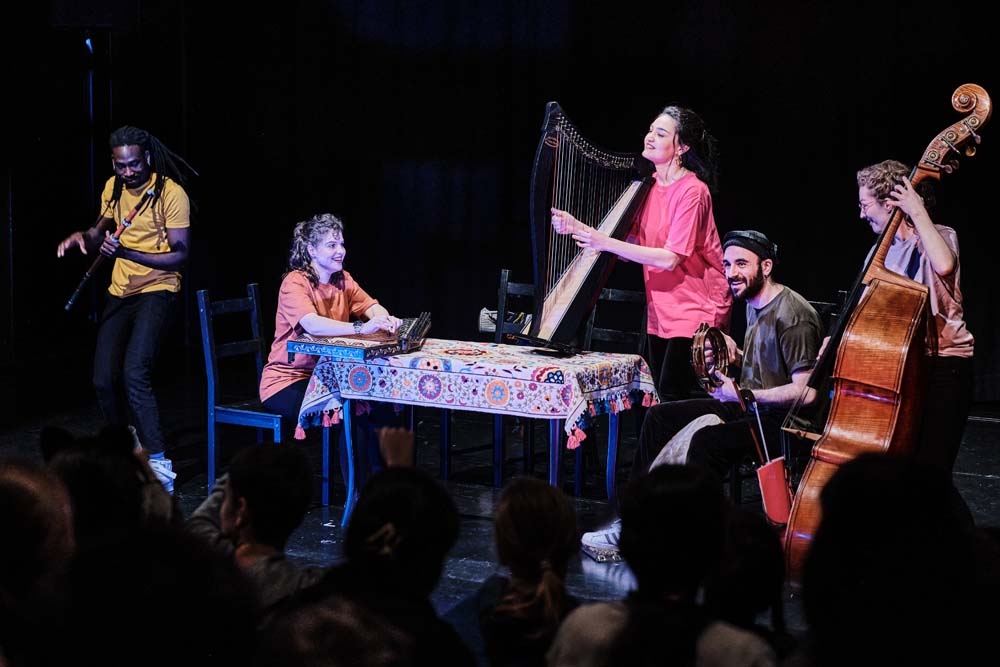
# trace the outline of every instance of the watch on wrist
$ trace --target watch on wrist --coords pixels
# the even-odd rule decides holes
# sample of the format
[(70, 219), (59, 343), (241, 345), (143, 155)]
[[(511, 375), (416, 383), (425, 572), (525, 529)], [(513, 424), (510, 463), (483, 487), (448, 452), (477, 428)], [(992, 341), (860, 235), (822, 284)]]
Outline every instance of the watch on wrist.
[(355, 334), (359, 334), (362, 332), (363, 322), (359, 320), (355, 320), (353, 323), (353, 326)]

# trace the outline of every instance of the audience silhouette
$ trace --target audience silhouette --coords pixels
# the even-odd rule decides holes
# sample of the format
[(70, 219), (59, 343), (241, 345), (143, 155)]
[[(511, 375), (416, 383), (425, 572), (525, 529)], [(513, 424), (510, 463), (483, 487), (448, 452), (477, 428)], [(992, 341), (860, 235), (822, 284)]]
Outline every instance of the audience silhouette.
[(977, 567), (975, 539), (945, 472), (910, 458), (867, 453), (840, 466), (821, 492), (822, 518), (805, 563), (802, 584), (805, 610), (810, 630), (804, 651), (809, 663), (817, 665), (856, 664), (973, 664), (980, 639), (972, 601), (980, 571)]
[(418, 664), (474, 665), (472, 653), (449, 625), (438, 617), (429, 598), (441, 575), (447, 554), (457, 539), (459, 523), (454, 503), (446, 490), (426, 473), (418, 469), (404, 466), (391, 466), (373, 475), (363, 488), (348, 527), (344, 547), (346, 562), (331, 568), (317, 584), (294, 597), (278, 611), (279, 616), (296, 612), (304, 605), (323, 607), (343, 598), (379, 615), (413, 642), (409, 659)]
[(549, 665), (657, 665), (665, 663), (692, 665), (768, 665), (777, 662), (772, 648), (757, 635), (711, 617), (697, 599), (706, 579), (717, 565), (723, 554), (726, 506), (719, 479), (710, 470), (688, 465), (663, 465), (628, 484), (620, 508), (622, 527), (619, 545), (622, 556), (635, 575), (638, 587), (622, 601), (583, 605), (570, 614), (560, 628), (548, 656)]
[(486, 580), (477, 594), (477, 608), (486, 654), (493, 667), (519, 665), (544, 665), (545, 654), (562, 620), (579, 602), (565, 590), (564, 582), (569, 559), (577, 553), (578, 542), (575, 511), (570, 499), (560, 490), (539, 479), (520, 477), (509, 482), (502, 492), (495, 514), (495, 539), (499, 563), (510, 570), (510, 577), (495, 575)]
[[(474, 653), (430, 601), (461, 528), (456, 505), (445, 487), (414, 465), (414, 433), (397, 427), (379, 431), (381, 454), (388, 467), (374, 474), (362, 489), (343, 543), (344, 560), (327, 568), (301, 566), (284, 551), (309, 510), (312, 481), (307, 454), (296, 444), (247, 446), (236, 453), (211, 493), (185, 522), (177, 497), (166, 493), (128, 429), (109, 427), (92, 436), (75, 436), (60, 428), (44, 428), (38, 441), (41, 461), (4, 459), (0, 478), (0, 667), (77, 663), (166, 665), (335, 665), (388, 666), (476, 664)], [(489, 577), (447, 617), (457, 626), (479, 627), (481, 660), (492, 665), (739, 665), (805, 667), (846, 664), (965, 664), (977, 660), (999, 618), (993, 604), (1000, 591), (1000, 530), (973, 526), (946, 473), (910, 458), (867, 454), (843, 464), (821, 492), (822, 517), (804, 567), (801, 593), (809, 631), (794, 637), (785, 626), (786, 581), (780, 538), (760, 513), (728, 503), (715, 473), (692, 464), (660, 466), (630, 484), (621, 498), (621, 552), (638, 585), (623, 600), (583, 604), (566, 588), (567, 570), (578, 555), (576, 513), (571, 498), (540, 479), (517, 476), (502, 490), (494, 514), (494, 537), (500, 572)]]
[(284, 551), (288, 538), (299, 527), (309, 508), (312, 479), (307, 454), (294, 443), (278, 444), (266, 443), (258, 446), (245, 447), (233, 457), (227, 474), (220, 478), (205, 501), (194, 511), (187, 524), (188, 531), (200, 537), (218, 553), (232, 560), (254, 584), (261, 603), (261, 613), (265, 616), (285, 598), (319, 580), (324, 570), (317, 567), (300, 568), (287, 558)]

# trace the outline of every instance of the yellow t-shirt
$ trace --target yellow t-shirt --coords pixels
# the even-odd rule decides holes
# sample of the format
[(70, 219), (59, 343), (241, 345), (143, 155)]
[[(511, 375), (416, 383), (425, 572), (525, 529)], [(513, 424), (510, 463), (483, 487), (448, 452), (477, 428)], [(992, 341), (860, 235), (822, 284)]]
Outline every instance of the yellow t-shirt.
[[(133, 218), (131, 226), (124, 231), (120, 238), (121, 243), (129, 249), (149, 253), (165, 253), (170, 251), (166, 229), (171, 228), (186, 228), (190, 226), (190, 205), (188, 196), (181, 186), (166, 176), (161, 195), (154, 205), (149, 205)], [(136, 294), (165, 290), (176, 292), (180, 291), (180, 272), (159, 270), (128, 260), (116, 258), (108, 291), (115, 297), (125, 297)], [(155, 184), (156, 174), (152, 173), (149, 182), (142, 187), (130, 190), (123, 189), (117, 206), (109, 208), (108, 203), (113, 193), (114, 177), (109, 178), (102, 193), (101, 208), (103, 217), (112, 217), (118, 224), (141, 198), (143, 193)]]

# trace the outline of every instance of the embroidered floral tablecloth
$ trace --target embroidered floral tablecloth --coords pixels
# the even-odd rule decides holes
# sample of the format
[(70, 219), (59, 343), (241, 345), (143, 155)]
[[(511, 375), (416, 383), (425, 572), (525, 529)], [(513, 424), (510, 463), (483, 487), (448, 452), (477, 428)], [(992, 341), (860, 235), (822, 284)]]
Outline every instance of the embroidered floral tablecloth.
[(395, 403), (552, 419), (564, 419), (570, 449), (577, 447), (585, 436), (582, 430), (594, 416), (629, 409), (634, 401), (650, 406), (658, 400), (649, 367), (640, 355), (589, 352), (570, 357), (555, 357), (537, 353), (535, 347), (478, 342), (452, 341), (428, 338), (419, 351), (360, 362), (321, 357), (314, 370), (300, 410), (298, 437), (304, 437), (303, 427), (341, 422), (342, 413), (341, 397), (355, 400), (356, 411), (365, 411), (364, 399)]

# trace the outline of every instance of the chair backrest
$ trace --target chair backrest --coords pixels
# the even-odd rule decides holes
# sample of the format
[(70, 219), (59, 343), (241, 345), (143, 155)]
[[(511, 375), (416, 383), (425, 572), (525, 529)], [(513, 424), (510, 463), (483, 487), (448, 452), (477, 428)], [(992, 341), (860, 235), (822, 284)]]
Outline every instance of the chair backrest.
[[(647, 345), (646, 326), (647, 321), (646, 296), (644, 291), (605, 288), (601, 292), (594, 307), (590, 313), (585, 326), (583, 349), (588, 350), (604, 349), (609, 351), (634, 352), (646, 358)], [(598, 326), (598, 310), (611, 314), (601, 318), (602, 323), (613, 321), (633, 325), (623, 329)], [(615, 306), (613, 314), (611, 304), (638, 304), (629, 306)]]
[[(219, 389), (219, 373), (218, 360), (241, 355), (253, 356), (256, 364), (256, 376), (258, 387), (262, 371), (267, 343), (261, 336), (261, 313), (259, 299), (259, 284), (253, 282), (247, 286), (247, 297), (213, 301), (206, 290), (198, 290), (197, 295), (206, 369), (209, 403), (214, 405)], [(241, 314), (247, 317), (249, 327), (241, 330), (249, 333), (249, 337), (227, 342), (220, 344), (216, 344), (215, 318), (219, 316)]]
[[(497, 320), (494, 336), (494, 342), (498, 344), (502, 343), (506, 333), (524, 333), (525, 321), (507, 322), (506, 314), (511, 304), (508, 297), (517, 297), (534, 299), (535, 293), (535, 286), (530, 283), (511, 282), (509, 269), (501, 269), (498, 293)], [(533, 305), (523, 312), (532, 313)]]
[(838, 302), (814, 301), (808, 301), (819, 315), (824, 328), (824, 335), (828, 334), (840, 316), (847, 296), (847, 291), (838, 291)]

